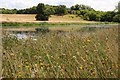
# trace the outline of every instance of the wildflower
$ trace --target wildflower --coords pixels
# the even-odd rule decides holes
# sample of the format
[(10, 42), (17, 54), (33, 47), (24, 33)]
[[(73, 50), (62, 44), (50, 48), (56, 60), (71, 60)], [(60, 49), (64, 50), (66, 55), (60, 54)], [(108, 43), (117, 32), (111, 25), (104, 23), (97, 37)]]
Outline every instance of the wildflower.
[(83, 61), (85, 62), (84, 58)]
[(87, 40), (87, 42), (90, 42), (90, 40)]
[(80, 67), (81, 71), (83, 68), (81, 65)]
[(41, 63), (39, 64), (42, 66), (45, 64)]
[(10, 55), (14, 57), (15, 56), (13, 53)]
[(84, 51), (87, 53), (90, 51), (88, 50)]
[(30, 64), (27, 62), (26, 60), (26, 64)]
[(96, 71), (92, 72), (92, 76), (93, 75), (97, 74), (94, 72)]
[(73, 58), (76, 58), (76, 56), (73, 56)]
[(43, 67), (40, 68), (43, 70)]
[(108, 38), (105, 39), (108, 40)]
[(26, 68), (29, 68), (31, 66), (26, 66)]
[(22, 75), (19, 75), (20, 78)]
[(85, 46), (81, 46), (84, 48), (85, 48)]
[(79, 52), (76, 53), (79, 55)]
[(91, 66), (93, 63), (94, 62), (90, 62)]
[(97, 50), (94, 50), (94, 52), (97, 52)]
[(18, 76), (21, 77), (22, 75), (22, 73), (20, 72), (18, 72)]
[(61, 54), (64, 56), (65, 56), (65, 54)]
[(91, 76), (96, 74), (95, 70), (91, 70), (90, 73)]
[(39, 65), (35, 64), (36, 67)]

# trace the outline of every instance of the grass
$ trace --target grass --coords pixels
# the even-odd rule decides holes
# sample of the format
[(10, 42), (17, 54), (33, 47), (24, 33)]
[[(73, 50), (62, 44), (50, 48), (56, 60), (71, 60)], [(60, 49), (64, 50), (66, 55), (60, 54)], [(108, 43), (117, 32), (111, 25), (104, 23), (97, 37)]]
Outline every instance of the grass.
[(72, 26), (81, 26), (86, 25), (84, 26), (89, 25), (99, 25), (112, 24), (119, 25), (117, 23), (107, 22), (103, 22), (89, 23), (78, 23), (74, 22), (68, 23), (64, 22), (52, 23), (44, 22), (36, 23), (32, 23), (26, 22), (26, 23), (12, 22), (2, 22), (2, 27), (5, 28), (14, 28), (27, 27), (40, 27), (38, 26), (43, 27), (57, 27), (55, 26), (59, 27), (57, 26), (61, 27)]
[[(63, 16), (56, 16), (56, 15), (51, 15), (50, 19), (49, 19), (49, 21), (85, 21), (85, 20), (82, 19), (76, 15), (68, 14)], [(86, 21), (86, 22), (88, 22)]]
[(104, 22), (90, 21), (86, 21), (75, 15), (68, 14), (68, 15), (61, 16), (51, 15), (51, 16), (48, 21), (36, 21), (35, 19), (35, 15), (37, 14), (0, 14), (1, 17), (2, 15), (2, 18), (0, 19), (2, 23), (2, 24), (4, 27), (8, 26), (6, 27), (11, 26), (15, 26), (13, 27), (22, 26), (54, 26), (59, 25), (57, 26), (61, 25), (63, 26), (70, 25), (75, 24), (73, 25), (86, 24), (117, 24), (119, 23), (111, 22)]
[(40, 33), (36, 40), (30, 39), (23, 40), (19, 40), (15, 38), (12, 38), (8, 37), (7, 33), (5, 34), (4, 32), (3, 45), (3, 77), (10, 78), (8, 77), (17, 78), (67, 78), (117, 78), (118, 76), (118, 48), (118, 27), (111, 27), (113, 28), (104, 29), (100, 29), (93, 31), (90, 30), (90, 32), (82, 30), (76, 31), (68, 31), (62, 32), (52, 31), (44, 34)]
[[(40, 22), (35, 20), (37, 19), (35, 19), (36, 14), (1, 14), (0, 15), (2, 15), (2, 21), (5, 22)], [(85, 23), (86, 22), (90, 22), (88, 21), (82, 20), (81, 18), (75, 15), (72, 15), (71, 14), (62, 16), (51, 15), (51, 17), (50, 17), (48, 22), (59, 22), (63, 21), (67, 22), (74, 21), (80, 21)]]

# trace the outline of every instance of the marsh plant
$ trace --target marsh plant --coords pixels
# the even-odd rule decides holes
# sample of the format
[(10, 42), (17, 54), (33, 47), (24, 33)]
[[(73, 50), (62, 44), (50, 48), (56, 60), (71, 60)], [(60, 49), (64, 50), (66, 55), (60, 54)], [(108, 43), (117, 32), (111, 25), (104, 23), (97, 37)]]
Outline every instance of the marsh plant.
[(39, 34), (36, 40), (30, 39), (31, 38), (20, 40), (16, 38), (12, 38), (7, 36), (7, 34), (4, 34), (3, 41), (3, 67), (2, 72), (3, 77), (8, 78), (10, 77), (15, 78), (117, 78), (118, 76), (118, 63), (117, 65), (118, 59), (118, 29), (119, 28), (115, 27), (114, 28), (104, 29), (102, 29), (90, 32), (86, 32), (84, 33), (80, 31), (76, 31), (58, 32), (52, 31), (45, 34), (39, 33)]

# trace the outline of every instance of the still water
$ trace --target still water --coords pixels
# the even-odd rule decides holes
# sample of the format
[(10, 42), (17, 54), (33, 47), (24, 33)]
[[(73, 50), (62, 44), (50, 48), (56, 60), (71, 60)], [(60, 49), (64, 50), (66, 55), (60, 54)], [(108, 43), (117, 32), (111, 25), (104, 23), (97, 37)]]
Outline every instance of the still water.
[[(37, 28), (36, 30), (39, 30), (39, 31), (35, 31), (35, 32), (29, 32), (28, 30), (27, 32), (21, 31), (21, 32), (20, 31), (19, 32), (16, 31), (16, 32), (14, 31), (11, 33), (9, 34), (9, 37), (14, 37), (17, 38), (18, 40), (27, 39), (30, 38), (34, 40), (37, 40), (37, 37), (39, 33), (45, 34), (46, 33), (52, 32), (49, 29), (46, 29), (46, 28), (44, 29), (43, 28), (41, 29), (41, 28)], [(97, 30), (100, 30), (100, 29), (108, 29), (112, 27), (118, 27), (118, 25), (87, 25), (87, 26), (83, 26), (83, 27), (81, 27), (76, 30), (77, 32), (74, 32), (77, 35), (80, 34), (80, 31), (84, 32), (85, 35), (86, 33), (93, 32)], [(57, 30), (57, 31), (54, 31), (58, 33), (59, 32), (59, 34), (65, 35), (65, 34), (68, 34), (69, 33), (64, 31), (64, 29), (63, 30)], [(74, 27), (71, 27), (74, 28)], [(53, 32), (53, 31), (52, 31)], [(63, 34), (64, 33), (64, 34)]]

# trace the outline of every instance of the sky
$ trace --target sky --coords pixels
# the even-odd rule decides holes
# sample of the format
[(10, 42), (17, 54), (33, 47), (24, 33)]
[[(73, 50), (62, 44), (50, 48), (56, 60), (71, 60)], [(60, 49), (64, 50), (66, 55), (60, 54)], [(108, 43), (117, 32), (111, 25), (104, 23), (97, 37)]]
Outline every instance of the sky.
[(43, 3), (51, 5), (66, 5), (67, 7), (71, 7), (73, 5), (78, 4), (82, 4), (90, 6), (96, 10), (105, 11), (112, 11), (116, 8), (114, 7), (118, 5), (117, 4), (120, 0), (0, 0), (0, 8), (14, 9), (14, 8), (18, 9), (22, 9), (29, 8), (35, 6), (37, 6), (38, 3)]

